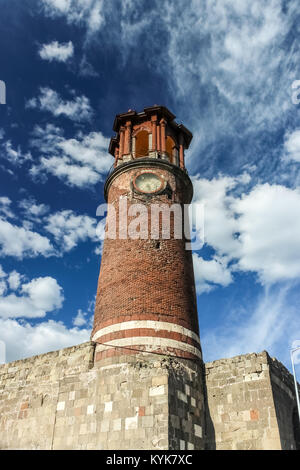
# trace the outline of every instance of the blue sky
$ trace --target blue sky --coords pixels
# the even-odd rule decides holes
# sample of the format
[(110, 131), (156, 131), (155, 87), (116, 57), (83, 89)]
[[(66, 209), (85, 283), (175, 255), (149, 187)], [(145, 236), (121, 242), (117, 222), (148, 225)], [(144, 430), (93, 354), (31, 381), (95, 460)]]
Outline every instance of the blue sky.
[(89, 340), (101, 254), (101, 244), (96, 233), (97, 224), (96, 209), (103, 201), (103, 183), (113, 161), (107, 150), (115, 115), (131, 108), (139, 111), (154, 104), (165, 104), (193, 132), (194, 138), (186, 156), (187, 167), (194, 184), (194, 202), (204, 204), (205, 245), (193, 254), (197, 288), (201, 340), (206, 361), (265, 349), (290, 368), (289, 350), (292, 344), (300, 344), (299, 298), (300, 254), (300, 106), (292, 86), (300, 77), (299, 13), (296, 0), (190, 1), (88, 0), (0, 0), (1, 15), (0, 38), (0, 79), (6, 83), (6, 104), (0, 104), (0, 339), (6, 344), (7, 361), (83, 342)]

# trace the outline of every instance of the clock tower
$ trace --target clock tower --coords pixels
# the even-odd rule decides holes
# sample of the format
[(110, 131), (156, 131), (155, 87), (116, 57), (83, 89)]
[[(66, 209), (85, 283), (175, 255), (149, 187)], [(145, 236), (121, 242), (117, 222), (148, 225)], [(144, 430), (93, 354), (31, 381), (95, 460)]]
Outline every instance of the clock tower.
[[(133, 449), (133, 436), (140, 441), (137, 448), (152, 449), (203, 449), (204, 429), (204, 398), (202, 353), (200, 344), (192, 254), (189, 248), (188, 214), (187, 209), (193, 194), (192, 184), (185, 168), (184, 153), (191, 141), (192, 134), (185, 126), (176, 122), (175, 117), (165, 106), (155, 106), (137, 112), (132, 110), (116, 116), (113, 128), (116, 134), (110, 141), (109, 151), (114, 157), (114, 165), (105, 183), (104, 192), (108, 205), (105, 237), (97, 293), (92, 341), (96, 343), (94, 363), (102, 369), (104, 386), (110, 384), (105, 390), (109, 399), (104, 407), (104, 420), (106, 407), (115, 411), (109, 426), (112, 431), (118, 422), (128, 438), (117, 444), (108, 438), (103, 448)], [(124, 397), (117, 406), (117, 397)]]

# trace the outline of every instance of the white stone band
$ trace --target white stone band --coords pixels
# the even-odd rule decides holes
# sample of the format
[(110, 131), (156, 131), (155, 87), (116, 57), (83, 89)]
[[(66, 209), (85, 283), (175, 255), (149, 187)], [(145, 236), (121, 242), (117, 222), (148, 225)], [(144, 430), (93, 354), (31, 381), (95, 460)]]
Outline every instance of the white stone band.
[(192, 331), (175, 323), (159, 321), (145, 320), (135, 320), (113, 324), (109, 326), (103, 328), (97, 331), (91, 340), (94, 341), (105, 335), (119, 331), (134, 329), (146, 329), (144, 328), (153, 329), (156, 331), (165, 331), (178, 333), (191, 338), (196, 341), (200, 346), (200, 339), (198, 335)]
[(97, 344), (96, 348), (96, 352), (104, 351), (110, 348), (115, 346), (125, 347), (144, 346), (151, 348), (146, 351), (151, 353), (151, 349), (168, 347), (185, 351), (190, 353), (202, 359), (201, 351), (193, 346), (189, 344), (179, 341), (171, 339), (149, 336), (144, 337), (134, 337), (124, 338), (108, 341), (103, 344)]

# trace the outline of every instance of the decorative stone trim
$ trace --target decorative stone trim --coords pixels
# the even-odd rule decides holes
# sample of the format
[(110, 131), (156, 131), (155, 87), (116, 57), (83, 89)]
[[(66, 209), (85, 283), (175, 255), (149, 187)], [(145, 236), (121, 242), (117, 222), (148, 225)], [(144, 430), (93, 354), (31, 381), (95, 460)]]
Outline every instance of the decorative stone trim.
[(120, 339), (109, 341), (104, 345), (100, 344), (97, 344), (96, 349), (96, 353), (109, 349), (114, 346), (126, 347), (143, 346), (147, 352), (155, 351), (156, 349), (171, 348), (188, 352), (202, 360), (201, 351), (197, 348), (191, 345), (175, 340), (165, 338), (144, 336), (145, 337), (140, 336), (138, 337), (122, 338)]
[(142, 320), (134, 320), (132, 321), (127, 321), (110, 325), (99, 330), (93, 335), (92, 341), (95, 341), (101, 337), (105, 335), (119, 331), (142, 328), (153, 329), (157, 331), (164, 331), (178, 333), (193, 339), (200, 344), (200, 339), (198, 335), (192, 331), (186, 328), (175, 323), (171, 323), (162, 321)]

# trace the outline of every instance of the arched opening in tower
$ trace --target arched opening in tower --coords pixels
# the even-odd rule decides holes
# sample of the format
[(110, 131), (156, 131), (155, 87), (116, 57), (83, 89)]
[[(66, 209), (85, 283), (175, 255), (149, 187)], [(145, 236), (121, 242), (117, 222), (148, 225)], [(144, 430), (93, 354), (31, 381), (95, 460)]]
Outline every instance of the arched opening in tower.
[(172, 163), (176, 164), (176, 145), (172, 137), (168, 136), (167, 135), (166, 142), (166, 152), (169, 158), (169, 161)]
[(135, 154), (136, 158), (148, 156), (149, 152), (149, 135), (147, 131), (143, 130), (136, 135)]

